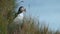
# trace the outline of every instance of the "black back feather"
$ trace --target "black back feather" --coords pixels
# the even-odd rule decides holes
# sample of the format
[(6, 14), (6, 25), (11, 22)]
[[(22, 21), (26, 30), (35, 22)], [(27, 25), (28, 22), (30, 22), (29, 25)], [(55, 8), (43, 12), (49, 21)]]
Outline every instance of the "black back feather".
[(20, 7), (19, 7), (18, 11), (15, 15), (16, 18), (18, 14), (22, 13), (21, 8), (23, 8), (23, 6), (22, 6)]

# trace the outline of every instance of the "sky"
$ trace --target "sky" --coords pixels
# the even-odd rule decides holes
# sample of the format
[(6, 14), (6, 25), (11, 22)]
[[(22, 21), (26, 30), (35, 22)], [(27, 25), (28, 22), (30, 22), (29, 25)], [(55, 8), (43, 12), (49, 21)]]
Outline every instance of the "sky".
[(60, 0), (23, 0), (25, 2), (21, 2), (19, 1), (23, 1), (21, 0), (16, 0), (17, 7), (17, 11), (20, 5), (21, 7), (21, 5), (25, 7), (26, 7), (27, 13), (28, 14), (32, 15), (32, 16), (36, 17), (41, 21), (39, 22), (43, 22), (43, 21), (47, 24), (49, 24), (49, 28), (54, 29), (52, 30), (56, 30), (60, 28)]

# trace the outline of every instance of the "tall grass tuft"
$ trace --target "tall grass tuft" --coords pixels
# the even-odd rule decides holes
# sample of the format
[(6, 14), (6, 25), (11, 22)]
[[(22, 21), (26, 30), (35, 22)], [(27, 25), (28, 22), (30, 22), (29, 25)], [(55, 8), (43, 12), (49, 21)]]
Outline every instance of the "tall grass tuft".
[(7, 26), (10, 22), (11, 24), (11, 22), (13, 19), (12, 13), (14, 8), (14, 5), (15, 1), (13, 0), (0, 0), (0, 34), (7, 34)]

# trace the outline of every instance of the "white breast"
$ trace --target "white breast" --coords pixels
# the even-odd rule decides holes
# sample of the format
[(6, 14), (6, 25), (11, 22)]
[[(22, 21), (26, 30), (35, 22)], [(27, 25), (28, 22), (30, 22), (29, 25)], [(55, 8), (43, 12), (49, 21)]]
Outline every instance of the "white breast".
[(24, 15), (25, 14), (22, 13), (18, 14), (18, 16), (14, 19), (14, 23), (19, 24), (20, 22), (21, 24), (24, 16)]
[(21, 21), (23, 19), (24, 15), (22, 12), (21, 14), (20, 14), (15, 18), (19, 18)]

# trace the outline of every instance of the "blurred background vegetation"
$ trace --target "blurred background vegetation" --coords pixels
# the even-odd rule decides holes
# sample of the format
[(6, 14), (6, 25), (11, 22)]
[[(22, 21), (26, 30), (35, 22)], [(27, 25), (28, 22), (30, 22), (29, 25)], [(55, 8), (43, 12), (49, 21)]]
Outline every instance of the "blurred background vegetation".
[[(44, 27), (40, 26), (41, 24), (39, 24), (40, 22), (36, 20), (34, 18), (28, 17), (28, 18), (26, 17), (26, 19), (23, 20), (23, 26), (22, 26), (22, 29), (20, 29), (18, 28), (18, 25), (15, 26), (15, 24), (12, 23), (12, 22), (15, 16), (14, 16), (14, 10), (16, 6), (15, 6), (15, 0), (0, 0), (0, 34), (60, 34), (60, 31), (57, 30), (57, 31), (53, 31), (47, 27), (49, 27), (44, 25)], [(10, 23), (12, 23), (11, 25)], [(36, 23), (38, 23), (37, 25)], [(36, 21), (37, 21), (37, 22)], [(40, 27), (39, 26), (40, 26)]]
[(15, 3), (14, 5), (15, 1), (16, 0), (0, 0), (0, 34), (7, 34), (7, 24), (8, 26), (9, 22), (10, 24), (13, 19), (13, 14), (12, 16), (14, 9), (15, 5), (14, 7)]

